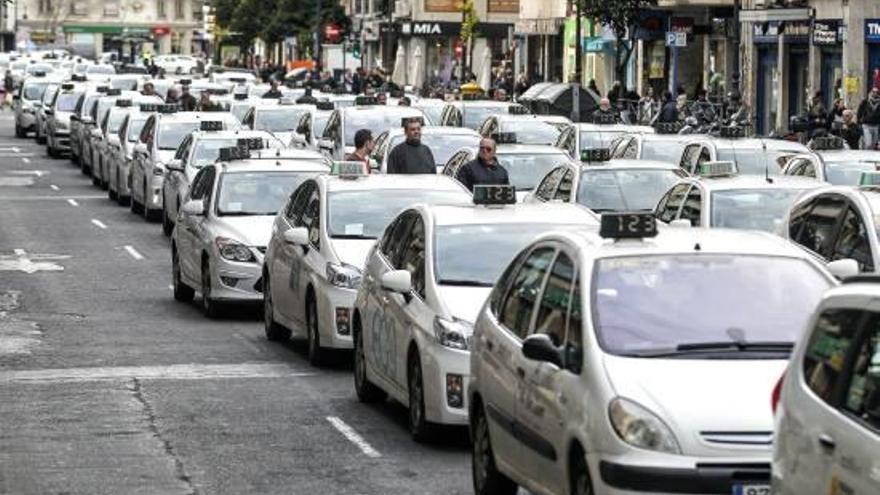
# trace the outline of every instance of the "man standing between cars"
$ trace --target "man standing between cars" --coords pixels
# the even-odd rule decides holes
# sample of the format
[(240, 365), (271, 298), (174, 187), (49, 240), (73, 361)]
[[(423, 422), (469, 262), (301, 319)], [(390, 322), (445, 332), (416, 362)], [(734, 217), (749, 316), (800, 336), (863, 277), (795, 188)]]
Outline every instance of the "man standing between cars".
[(182, 85), (182, 93), (179, 98), (178, 102), (182, 111), (195, 111), (198, 103), (196, 99), (190, 92), (190, 87), (187, 85)]
[(421, 132), (422, 124), (419, 118), (405, 119), (404, 129), (406, 137), (405, 141), (397, 145), (389, 154), (387, 168), (387, 174), (436, 174), (436, 165), (431, 149), (421, 143)]
[(864, 138), (863, 145), (864, 149), (874, 150), (880, 138), (880, 89), (875, 87), (870, 90), (869, 97), (861, 103), (858, 108), (858, 120), (863, 128)]
[(150, 82), (146, 82), (143, 87), (141, 94), (145, 96), (157, 96), (154, 85)]
[(279, 82), (274, 79), (270, 81), (270, 89), (263, 94), (260, 98), (281, 98), (283, 95), (279, 88)]
[(354, 137), (355, 151), (349, 154), (345, 158), (345, 160), (363, 162), (365, 165), (365, 169), (366, 173), (370, 174), (369, 158), (374, 148), (375, 143), (374, 142), (371, 131), (367, 129), (361, 129), (356, 132)]
[(478, 154), (476, 158), (460, 167), (456, 174), (456, 179), (464, 185), (468, 190), (473, 191), (474, 186), (479, 185), (509, 185), (509, 178), (506, 169), (498, 163), (496, 156), (496, 145), (495, 141), (489, 138), (484, 138), (480, 141)]

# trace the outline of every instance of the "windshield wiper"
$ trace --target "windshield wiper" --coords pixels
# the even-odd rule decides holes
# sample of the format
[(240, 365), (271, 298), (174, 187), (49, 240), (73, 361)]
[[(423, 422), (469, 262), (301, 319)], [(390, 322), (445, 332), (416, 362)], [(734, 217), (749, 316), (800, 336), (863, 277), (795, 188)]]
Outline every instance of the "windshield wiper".
[(332, 238), (335, 239), (350, 240), (348, 239), (355, 240), (374, 240), (377, 238), (373, 236), (364, 235), (346, 234), (341, 234), (337, 235), (333, 235)]
[(238, 211), (233, 212), (219, 212), (219, 216), (263, 216), (276, 215), (277, 212), (258, 212)]
[(438, 281), (438, 285), (450, 285), (454, 286), (475, 287), (492, 287), (494, 284), (471, 280), (444, 279)]
[(696, 354), (719, 354), (744, 352), (749, 353), (790, 353), (795, 345), (791, 342), (750, 342), (721, 341), (717, 342), (706, 342), (681, 344), (672, 349), (659, 349), (618, 353), (622, 356), (642, 358), (657, 358), (672, 357)]

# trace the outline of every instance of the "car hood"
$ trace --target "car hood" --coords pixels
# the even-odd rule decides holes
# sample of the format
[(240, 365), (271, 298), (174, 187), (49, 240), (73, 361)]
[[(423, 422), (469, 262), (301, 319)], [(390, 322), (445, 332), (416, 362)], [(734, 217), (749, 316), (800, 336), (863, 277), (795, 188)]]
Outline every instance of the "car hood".
[[(605, 355), (603, 359), (607, 377), (618, 396), (632, 400), (654, 412), (672, 429), (685, 455), (729, 455), (732, 446), (755, 450), (768, 451), (770, 434), (773, 430), (773, 418), (770, 401), (773, 388), (787, 366), (787, 359), (684, 359), (638, 358)], [(721, 432), (736, 433), (734, 440), (717, 434)]]
[(70, 118), (73, 112), (60, 112), (56, 111), (54, 115), (54, 119), (58, 122), (62, 123), (67, 126), (71, 125), (70, 124)]
[(163, 164), (167, 163), (174, 158), (176, 152), (173, 150), (158, 150), (157, 159), (158, 157), (158, 162)]
[(469, 287), (446, 285), (438, 285), (438, 290), (440, 298), (452, 316), (473, 323), (476, 319), (479, 312), (490, 293), (492, 289), (491, 287)]
[(220, 225), (217, 235), (231, 238), (241, 242), (249, 246), (262, 247), (267, 246), (272, 232), (272, 225), (276, 215), (259, 215), (257, 216), (227, 216), (219, 217)]
[(366, 259), (369, 251), (376, 241), (373, 239), (333, 239), (332, 244), (334, 251), (341, 262), (358, 268), (363, 269), (366, 263)]

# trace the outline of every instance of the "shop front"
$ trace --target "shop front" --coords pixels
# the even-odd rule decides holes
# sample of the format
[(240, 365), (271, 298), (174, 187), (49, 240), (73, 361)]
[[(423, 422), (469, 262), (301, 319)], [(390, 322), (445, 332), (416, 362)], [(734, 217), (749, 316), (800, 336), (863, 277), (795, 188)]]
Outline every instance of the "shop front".
[(826, 108), (830, 109), (835, 99), (845, 97), (842, 93), (842, 80), (843, 76), (842, 59), (844, 32), (843, 22), (839, 19), (818, 19), (813, 22), (812, 43), (817, 49), (820, 83), (820, 87)]
[[(809, 53), (809, 42), (810, 22), (805, 21), (771, 21), (753, 24), (753, 40), (756, 46), (757, 61), (756, 88), (756, 130), (758, 134), (766, 134), (779, 127), (786, 127), (791, 116), (804, 114), (807, 110), (809, 101), (808, 91), (810, 78)], [(784, 119), (781, 123), (780, 114)]]
[(865, 41), (867, 49), (867, 56), (866, 87), (876, 87), (880, 88), (880, 19), (867, 19), (865, 22)]

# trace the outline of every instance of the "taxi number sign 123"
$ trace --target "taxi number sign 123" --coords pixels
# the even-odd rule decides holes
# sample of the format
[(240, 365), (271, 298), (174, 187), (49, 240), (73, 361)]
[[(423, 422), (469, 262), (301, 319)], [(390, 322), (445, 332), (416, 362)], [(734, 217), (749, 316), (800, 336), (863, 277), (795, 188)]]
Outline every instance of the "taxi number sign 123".
[(770, 495), (771, 491), (769, 485), (753, 484), (755, 485), (734, 485), (732, 493), (734, 495)]

